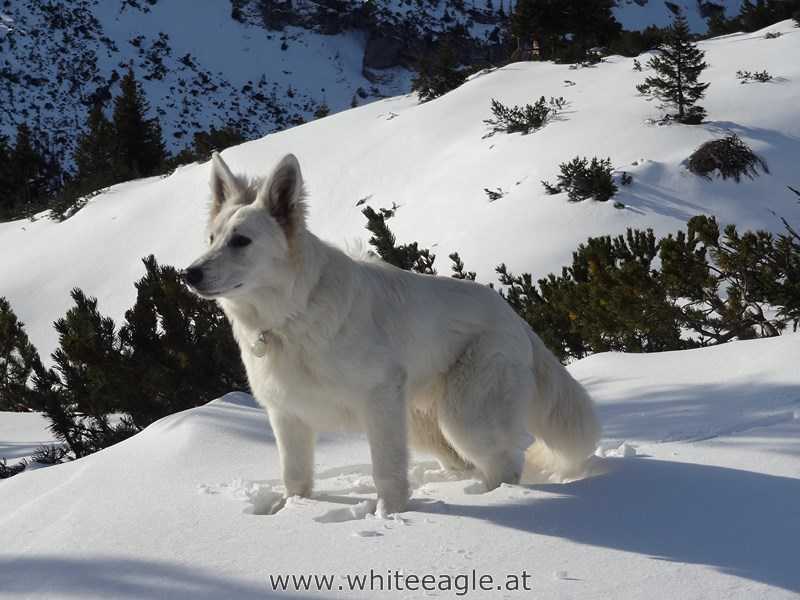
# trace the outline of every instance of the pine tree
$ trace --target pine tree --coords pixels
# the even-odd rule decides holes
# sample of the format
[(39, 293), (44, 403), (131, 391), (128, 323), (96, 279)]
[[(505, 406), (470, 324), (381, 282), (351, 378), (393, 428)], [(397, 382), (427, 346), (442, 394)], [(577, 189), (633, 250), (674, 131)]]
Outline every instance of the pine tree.
[(11, 148), (9, 147), (8, 140), (5, 136), (0, 135), (0, 218), (11, 213), (15, 191), (14, 187), (15, 182), (11, 168), (10, 161)]
[(15, 211), (26, 209), (36, 201), (40, 199), (46, 187), (46, 175), (47, 165), (44, 157), (37, 147), (33, 134), (27, 124), (23, 123), (18, 126), (16, 135), (15, 144), (9, 158), (9, 164), (12, 181), (12, 206)]
[(113, 118), (114, 130), (117, 138), (116, 165), (115, 169), (123, 178), (148, 176), (156, 173), (166, 157), (160, 126), (157, 119), (147, 119), (146, 115), (149, 109), (149, 105), (134, 77), (133, 71), (129, 70), (120, 82), (121, 92), (114, 102)]
[(136, 283), (137, 297), (135, 305), (125, 313), (125, 324), (120, 328), (119, 335), (128, 368), (135, 374), (138, 390), (120, 407), (137, 427), (144, 427), (162, 416), (207, 402), (232, 390), (246, 388), (246, 379), (239, 356), (239, 351), (225, 316), (216, 304), (199, 298), (188, 290), (175, 268), (159, 265), (152, 255), (143, 260), (147, 274)]
[(81, 189), (84, 193), (100, 189), (118, 181), (114, 172), (114, 160), (116, 149), (116, 138), (112, 124), (104, 115), (102, 103), (96, 102), (88, 113), (85, 131), (79, 138), (74, 158), (77, 169), (77, 177)]
[(758, 0), (754, 3), (749, 0), (744, 0), (741, 7), (738, 19), (739, 23), (741, 29), (747, 32), (751, 32), (768, 26), (779, 20), (781, 12), (777, 5), (778, 3), (766, 0)]
[(326, 102), (323, 100), (322, 104), (318, 105), (314, 113), (315, 119), (320, 119), (325, 117), (330, 114), (330, 109)]
[(0, 410), (22, 410), (30, 408), (30, 392), (28, 385), (35, 364), (39, 359), (37, 351), (30, 342), (24, 329), (24, 324), (18, 320), (9, 303), (5, 297), (0, 297)]
[(700, 123), (706, 115), (705, 110), (695, 103), (703, 97), (710, 83), (698, 83), (698, 77), (708, 64), (704, 61), (704, 52), (691, 42), (688, 24), (683, 14), (677, 14), (667, 33), (666, 40), (657, 48), (658, 55), (651, 58), (648, 64), (657, 74), (644, 80), (650, 93), (663, 102), (673, 105), (677, 110), (675, 117), (680, 123), (693, 124)]
[(198, 132), (193, 135), (193, 148), (195, 156), (199, 159), (204, 161), (209, 160), (213, 151), (221, 151), (229, 147), (244, 143), (247, 139), (243, 133), (233, 125), (219, 128), (212, 127), (206, 132)]
[(737, 30), (752, 32), (766, 27), (782, 20), (790, 18), (800, 21), (800, 0), (758, 0), (754, 3), (750, 0), (744, 0), (741, 6), (739, 15), (734, 21)]
[(417, 242), (397, 246), (395, 237), (385, 221), (394, 215), (394, 210), (382, 209), (377, 213), (370, 206), (366, 206), (362, 211), (368, 222), (366, 227), (373, 234), (369, 242), (376, 250), (381, 259), (392, 265), (405, 270), (411, 270), (424, 274), (436, 275), (436, 271), (433, 266), (435, 261), (435, 255), (431, 254), (430, 249), (420, 249)]
[(453, 272), (451, 276), (456, 279), (463, 279), (472, 281), (476, 281), (476, 272), (472, 271), (465, 271), (465, 266), (458, 252), (454, 252), (449, 255), (449, 257), (453, 263), (451, 266)]
[(136, 432), (128, 417), (113, 423), (111, 417), (113, 413), (119, 413), (127, 398), (137, 390), (137, 382), (126, 365), (113, 320), (100, 314), (96, 298), (89, 298), (79, 289), (74, 289), (71, 294), (75, 304), (64, 317), (55, 322), (55, 328), (59, 335), (59, 347), (52, 355), (56, 369), (47, 370), (40, 364), (35, 365), (35, 392), (46, 416), (51, 420), (51, 429), (58, 438), (66, 442), (76, 457), (83, 456), (122, 440)]
[(417, 92), (422, 103), (441, 96), (463, 84), (466, 78), (465, 73), (459, 67), (455, 53), (448, 45), (444, 44), (439, 47), (433, 59), (423, 58), (417, 66), (418, 73), (412, 81), (412, 90)]
[(584, 60), (593, 46), (607, 45), (621, 33), (621, 25), (615, 20), (612, 10), (615, 3), (611, 0), (519, 0), (516, 4), (509, 21), (510, 35), (517, 41), (517, 52), (533, 47), (534, 41), (539, 44), (540, 58), (547, 60), (558, 60), (575, 62)]

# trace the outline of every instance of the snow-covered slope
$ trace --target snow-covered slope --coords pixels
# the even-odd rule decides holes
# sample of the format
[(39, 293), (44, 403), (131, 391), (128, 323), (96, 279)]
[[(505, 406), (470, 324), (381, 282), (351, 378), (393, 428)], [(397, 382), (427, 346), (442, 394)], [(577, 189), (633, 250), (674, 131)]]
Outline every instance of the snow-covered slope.
[[(339, 245), (367, 237), (359, 201), (378, 207), (400, 206), (390, 224), (401, 241), (417, 240), (438, 255), (439, 273), (449, 273), (448, 253), (458, 251), (483, 282), (494, 281), (494, 267), (504, 260), (512, 271), (529, 271), (539, 278), (567, 263), (576, 245), (590, 236), (619, 233), (629, 226), (654, 228), (659, 235), (677, 230), (695, 213), (715, 214), (722, 223), (735, 223), (744, 228), (782, 229), (776, 213), (796, 223), (800, 218), (800, 207), (785, 185), (800, 186), (800, 61), (800, 31), (787, 22), (769, 28), (783, 35), (766, 40), (763, 32), (733, 35), (703, 43), (710, 66), (703, 78), (712, 83), (704, 102), (710, 120), (702, 126), (656, 126), (647, 121), (663, 114), (656, 105), (637, 94), (634, 86), (647, 75), (632, 70), (632, 60), (614, 56), (596, 67), (576, 70), (548, 63), (521, 63), (476, 76), (451, 94), (420, 106), (414, 96), (396, 97), (347, 111), (228, 150), (223, 155), (233, 169), (253, 175), (266, 174), (283, 154), (291, 151), (299, 157), (310, 192), (310, 226), (317, 234)], [(161, 263), (185, 266), (203, 249), (207, 198), (208, 164), (184, 166), (166, 179), (153, 178), (121, 184), (92, 199), (77, 215), (60, 224), (45, 219), (0, 223), (0, 294), (7, 296), (43, 357), (57, 344), (52, 322), (70, 306), (69, 290), (76, 285), (99, 298), (101, 311), (119, 320), (135, 298), (133, 282), (144, 273), (139, 259), (153, 252)], [(578, 155), (610, 157), (617, 170), (633, 174), (633, 185), (622, 188), (616, 199), (627, 206), (621, 210), (609, 203), (568, 203), (564, 195), (546, 196), (540, 180), (554, 180), (560, 163)], [(768, 162), (771, 174), (737, 183), (700, 178), (688, 172), (682, 163), (700, 143), (734, 131)], [(485, 138), (492, 97), (508, 104), (528, 103), (541, 96), (563, 96), (570, 102), (562, 117), (529, 136), (499, 134)], [(772, 83), (740, 85), (736, 70), (767, 70), (777, 78)], [(505, 196), (489, 203), (484, 188), (501, 188)]]
[[(429, 597), (423, 592), (348, 592), (346, 575), (431, 575), (467, 586), (472, 573), (494, 577), (494, 586), (526, 570), (532, 592), (470, 592), (466, 597), (647, 599), (704, 598), (796, 598), (800, 588), (796, 551), (800, 532), (800, 396), (800, 335), (733, 343), (715, 348), (647, 355), (602, 354), (574, 364), (570, 369), (596, 396), (606, 435), (591, 478), (568, 484), (528, 484), (502, 487), (485, 495), (476, 480), (454, 480), (424, 456), (417, 456), (411, 471), (414, 491), (409, 511), (391, 521), (367, 517), (374, 493), (366, 442), (359, 436), (325, 435), (316, 454), (317, 491), (313, 499), (293, 501), (275, 517), (259, 514), (272, 496), (280, 491), (277, 451), (264, 414), (244, 394), (231, 394), (208, 405), (164, 418), (127, 441), (78, 461), (22, 474), (0, 483), (0, 596), (11, 598), (239, 598), (286, 597), (274, 592), (270, 576), (334, 576), (332, 592), (302, 591), (299, 597)], [(456, 597), (455, 592), (438, 591), (438, 597)]]

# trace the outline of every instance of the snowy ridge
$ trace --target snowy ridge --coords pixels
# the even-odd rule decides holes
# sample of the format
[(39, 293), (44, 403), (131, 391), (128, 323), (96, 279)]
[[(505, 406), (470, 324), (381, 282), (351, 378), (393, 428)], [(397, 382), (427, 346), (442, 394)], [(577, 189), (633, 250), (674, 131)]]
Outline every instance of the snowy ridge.
[[(281, 491), (277, 451), (263, 411), (245, 394), (231, 394), (207, 405), (164, 418), (133, 438), (79, 461), (25, 473), (0, 483), (0, 524), (6, 541), (0, 551), (0, 588), (9, 597), (156, 598), (285, 597), (269, 588), (269, 575), (386, 573), (388, 569), (441, 576), (476, 572), (497, 578), (527, 570), (536, 596), (611, 599), (709, 597), (788, 599), (800, 592), (800, 578), (793, 553), (800, 531), (800, 377), (794, 365), (800, 352), (800, 335), (733, 343), (717, 348), (649, 355), (599, 354), (570, 367), (595, 395), (607, 437), (595, 463), (595, 477), (568, 484), (529, 483), (502, 486), (486, 495), (478, 481), (453, 477), (424, 456), (416, 456), (410, 473), (414, 491), (409, 511), (387, 521), (372, 517), (374, 493), (366, 441), (360, 436), (323, 435), (316, 454), (316, 492), (312, 499), (294, 499), (275, 517), (259, 513)], [(698, 427), (717, 436), (701, 442), (661, 442), (671, 431), (693, 436)], [(374, 598), (382, 595), (367, 592), (341, 593), (341, 597)], [(792, 415), (769, 424), (754, 422), (774, 415)], [(336, 597), (334, 593), (309, 592), (309, 597)], [(475, 592), (475, 598), (503, 597)]]

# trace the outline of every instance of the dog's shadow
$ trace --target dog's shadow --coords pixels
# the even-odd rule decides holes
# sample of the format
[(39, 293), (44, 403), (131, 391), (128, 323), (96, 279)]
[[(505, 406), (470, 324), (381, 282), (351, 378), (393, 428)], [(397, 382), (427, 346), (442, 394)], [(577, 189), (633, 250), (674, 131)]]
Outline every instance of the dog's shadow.
[[(527, 483), (515, 487), (526, 491), (510, 500), (490, 491), (485, 502), (458, 503), (415, 494), (404, 517), (414, 522), (414, 513), (470, 518), (528, 533), (563, 538), (591, 546), (614, 549), (669, 561), (711, 566), (733, 575), (800, 593), (800, 570), (796, 558), (800, 529), (800, 479), (713, 466), (641, 458), (595, 459), (591, 477), (565, 484)], [(368, 477), (372, 467), (365, 464), (325, 470), (317, 474), (321, 489), (311, 500), (339, 505), (314, 519), (323, 524), (362, 519), (375, 511), (374, 489), (324, 485), (329, 480)], [(443, 475), (434, 462), (412, 464), (412, 488), (439, 481), (464, 481), (474, 479), (471, 473)], [(429, 473), (431, 481), (415, 480), (415, 473)], [(470, 494), (471, 483), (462, 493)]]
[[(526, 532), (568, 539), (582, 544), (624, 551), (675, 562), (709, 565), (732, 575), (800, 592), (800, 569), (796, 554), (800, 537), (800, 479), (790, 478), (721, 467), (638, 458), (602, 460), (607, 473), (566, 484), (539, 484), (522, 486), (530, 493), (509, 504), (446, 504), (446, 514), (477, 519)], [(418, 502), (411, 509), (425, 513), (427, 504)], [(435, 505), (432, 512), (442, 513), (441, 507)]]

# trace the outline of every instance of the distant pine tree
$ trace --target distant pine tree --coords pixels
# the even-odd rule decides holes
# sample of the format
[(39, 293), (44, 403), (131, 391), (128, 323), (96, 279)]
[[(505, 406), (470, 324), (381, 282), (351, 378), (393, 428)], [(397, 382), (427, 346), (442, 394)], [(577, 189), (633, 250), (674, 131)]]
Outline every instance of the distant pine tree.
[(749, 32), (764, 28), (773, 23), (777, 20), (777, 14), (773, 2), (769, 2), (764, 0), (758, 0), (754, 3), (749, 0), (744, 0), (742, 3), (738, 20), (740, 28), (745, 31)]
[(704, 109), (695, 103), (703, 97), (710, 84), (698, 82), (698, 78), (707, 65), (704, 59), (704, 53), (692, 41), (687, 21), (682, 14), (676, 15), (663, 43), (657, 49), (658, 55), (651, 58), (647, 64), (657, 73), (644, 81), (651, 94), (663, 102), (673, 105), (678, 110), (674, 117), (681, 123), (696, 124), (702, 121), (706, 113)]
[[(509, 29), (512, 38), (516, 40), (517, 46), (515, 53), (518, 58), (531, 57), (546, 60), (555, 60), (577, 62), (585, 59), (593, 46), (607, 45), (619, 35), (622, 29), (614, 17), (612, 10), (616, 4), (611, 0), (518, 0), (509, 19)], [(534, 52), (535, 44), (539, 48)]]
[(0, 218), (11, 212), (13, 202), (15, 179), (11, 170), (10, 157), (12, 149), (9, 145), (7, 137), (0, 135)]
[(209, 160), (213, 151), (221, 151), (229, 147), (238, 145), (243, 143), (248, 140), (243, 133), (234, 126), (228, 126), (217, 128), (212, 126), (207, 132), (203, 131), (194, 134), (193, 141), (195, 155), (201, 160)]
[(448, 45), (442, 45), (432, 59), (424, 58), (417, 65), (418, 73), (412, 81), (412, 90), (417, 92), (422, 103), (441, 96), (463, 84), (466, 78), (464, 71), (460, 69), (455, 52)]
[(23, 122), (18, 126), (14, 147), (9, 156), (9, 165), (12, 184), (11, 204), (15, 211), (26, 210), (35, 203), (39, 201), (46, 192), (47, 185), (46, 181), (48, 168), (46, 159), (34, 139), (32, 130)]
[(117, 139), (117, 147), (115, 159), (115, 170), (126, 178), (147, 176), (156, 173), (165, 161), (166, 155), (160, 127), (157, 119), (147, 119), (149, 105), (134, 77), (133, 71), (129, 70), (120, 83), (121, 93), (114, 101), (113, 120), (114, 128)]
[(117, 149), (116, 137), (113, 125), (105, 116), (102, 104), (98, 102), (91, 109), (88, 114), (84, 133), (80, 136), (74, 158), (77, 169), (77, 177), (83, 190), (87, 192), (102, 188), (117, 181), (114, 171), (114, 160)]
[(324, 118), (330, 114), (330, 108), (324, 100), (317, 108), (314, 113), (314, 118), (319, 119)]
[(739, 14), (735, 17), (728, 19), (724, 17), (724, 13), (716, 11), (709, 20), (709, 35), (717, 35), (732, 33), (738, 31), (752, 32), (789, 18), (793, 18), (800, 24), (800, 0), (758, 0), (754, 2), (750, 0), (744, 0), (741, 5)]

